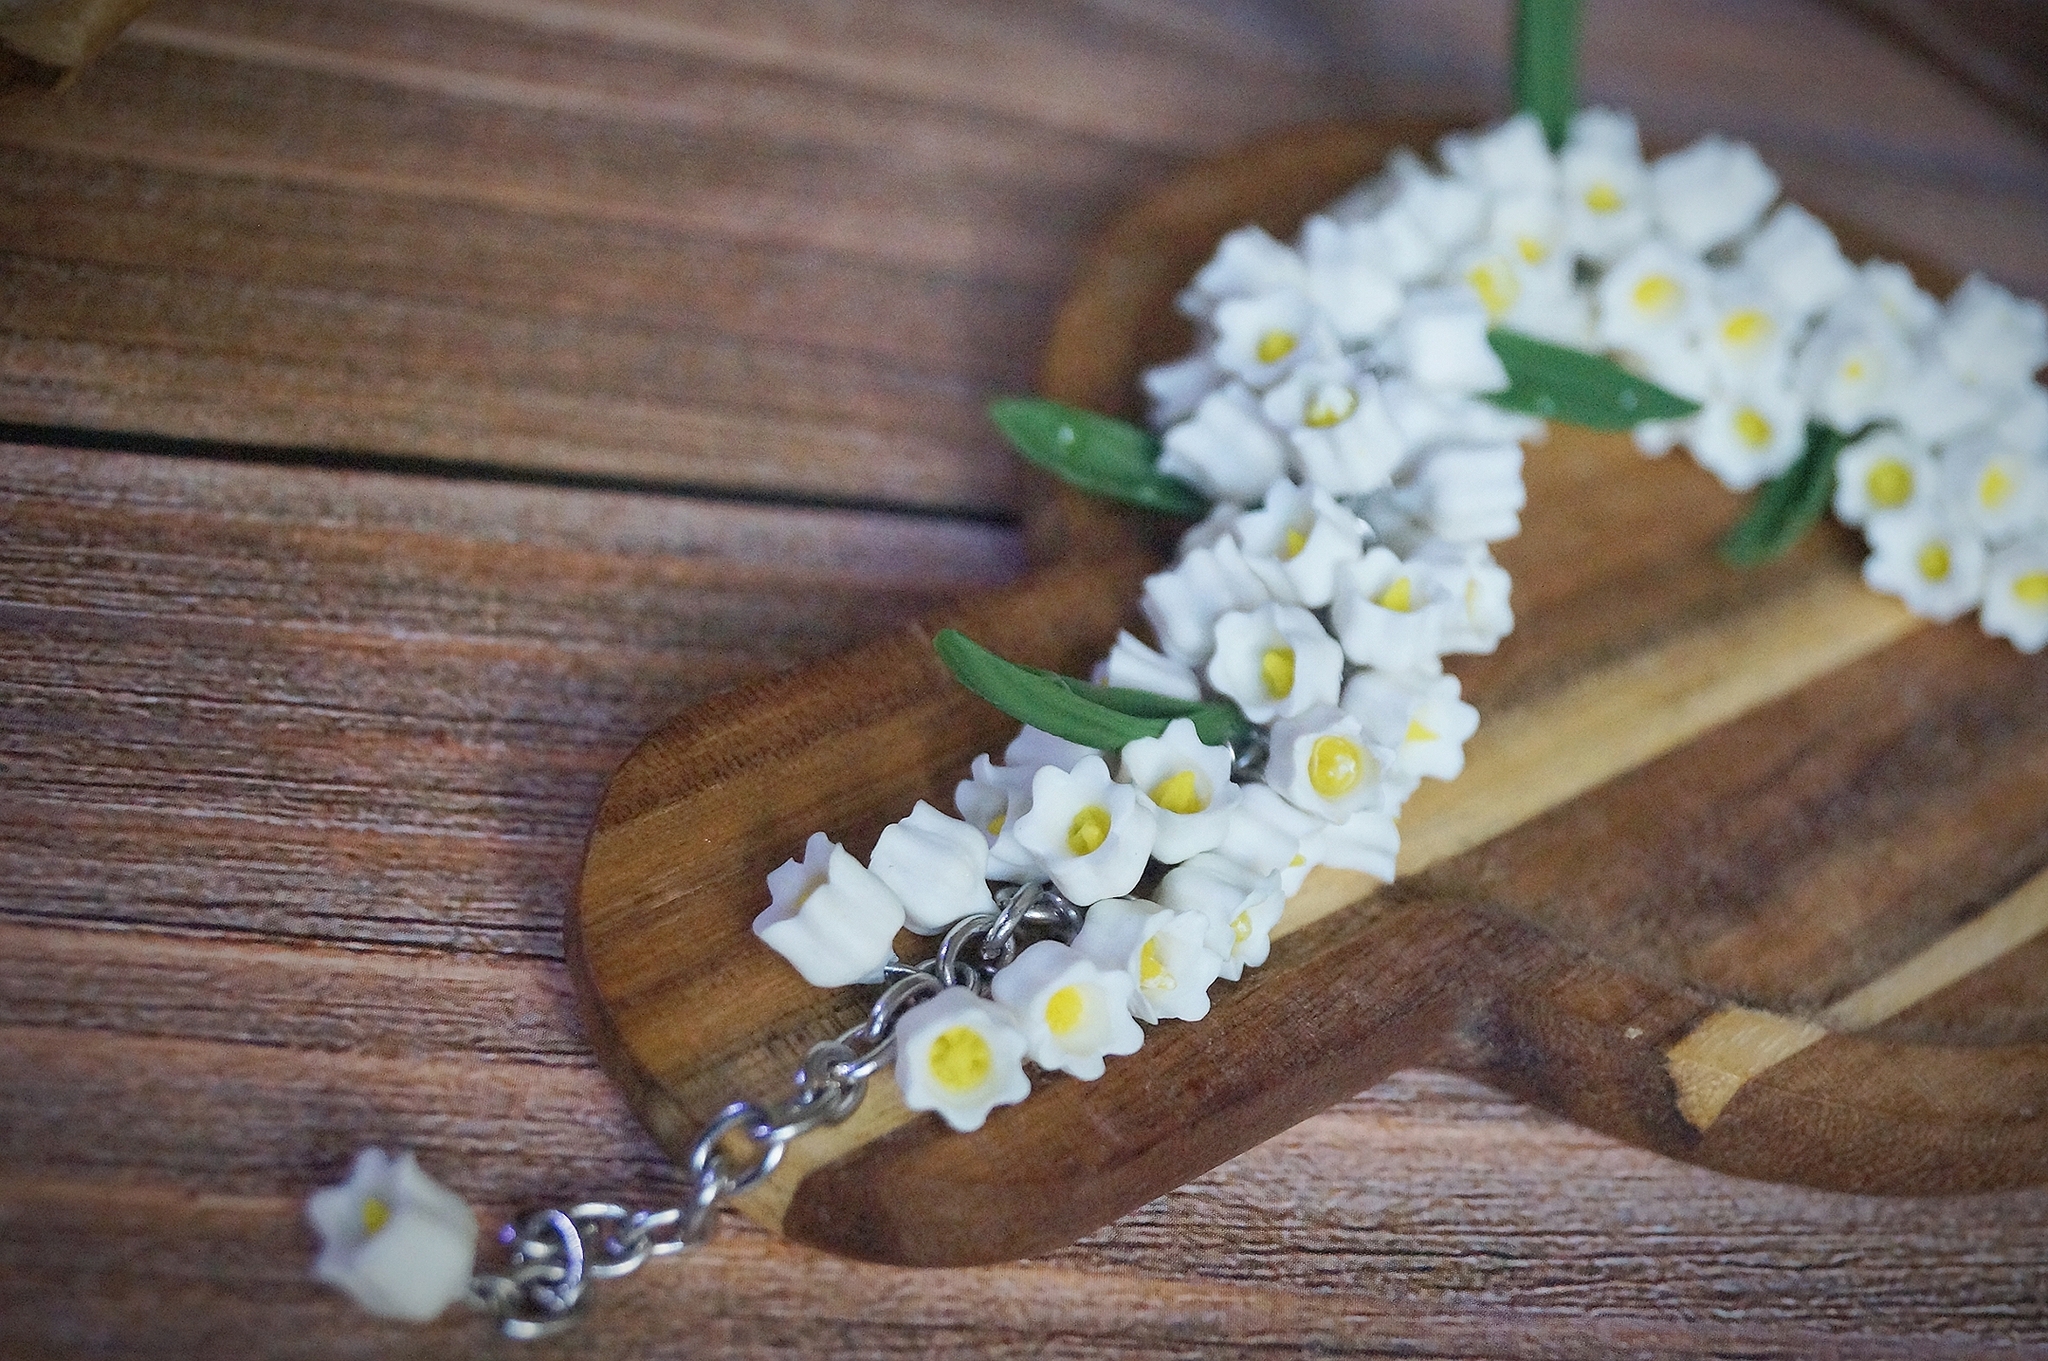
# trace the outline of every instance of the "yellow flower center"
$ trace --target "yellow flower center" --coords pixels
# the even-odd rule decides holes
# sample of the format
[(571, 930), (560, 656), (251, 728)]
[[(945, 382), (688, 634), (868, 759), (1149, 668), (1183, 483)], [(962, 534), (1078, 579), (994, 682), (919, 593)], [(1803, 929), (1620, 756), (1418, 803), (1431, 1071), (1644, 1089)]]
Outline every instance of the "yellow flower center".
[(1734, 416), (1734, 428), (1739, 439), (1754, 451), (1768, 447), (1773, 435), (1773, 427), (1770, 421), (1753, 407), (1742, 407)]
[(958, 1025), (943, 1032), (934, 1040), (929, 1050), (928, 1067), (932, 1077), (942, 1088), (955, 1093), (968, 1092), (980, 1086), (987, 1078), (993, 1066), (993, 1055), (986, 1038), (972, 1026)]
[(1076, 985), (1068, 985), (1054, 992), (1047, 1001), (1044, 1011), (1045, 1022), (1054, 1036), (1064, 1036), (1072, 1032), (1082, 1021), (1085, 1010), (1085, 999), (1081, 988)]
[(1077, 856), (1085, 856), (1097, 850), (1105, 841), (1111, 826), (1111, 814), (1100, 805), (1089, 805), (1077, 812), (1071, 821), (1066, 840), (1071, 853)]
[(1363, 772), (1364, 753), (1357, 743), (1343, 736), (1327, 735), (1316, 740), (1311, 748), (1308, 764), (1309, 782), (1316, 793), (1327, 799), (1336, 799), (1351, 791), (1357, 784)]
[(1917, 558), (1918, 569), (1923, 577), (1930, 581), (1937, 582), (1947, 579), (1951, 569), (1951, 556), (1945, 544), (1934, 542), (1922, 547)]
[(1404, 742), (1433, 741), (1439, 736), (1419, 721), (1411, 719), (1404, 735)]
[(1291, 560), (1302, 551), (1308, 540), (1308, 534), (1301, 529), (1290, 527), (1285, 532), (1283, 546), (1280, 554), (1281, 560)]
[(1375, 603), (1384, 608), (1398, 612), (1410, 612), (1414, 608), (1412, 580), (1408, 577), (1402, 576), (1389, 585), (1376, 599)]
[(1603, 215), (1619, 211), (1624, 205), (1624, 199), (1618, 190), (1609, 182), (1597, 181), (1585, 189), (1583, 200), (1589, 210)]
[(1549, 247), (1539, 238), (1529, 235), (1521, 235), (1516, 242), (1518, 251), (1524, 261), (1530, 265), (1539, 265), (1547, 259), (1550, 253)]
[(1324, 384), (1308, 396), (1304, 408), (1304, 424), (1311, 428), (1324, 429), (1337, 425), (1354, 413), (1359, 400), (1355, 391), (1343, 384)]
[(2048, 570), (2036, 570), (2020, 576), (2013, 583), (2012, 592), (2015, 598), (2023, 604), (2034, 607), (2048, 606)]
[(1497, 258), (1489, 258), (1472, 267), (1467, 274), (1467, 281), (1479, 296), (1490, 318), (1497, 321), (1512, 309), (1519, 297), (1520, 284), (1508, 262)]
[(1273, 329), (1260, 334), (1255, 347), (1256, 358), (1262, 364), (1273, 364), (1284, 358), (1296, 348), (1297, 341), (1294, 335), (1284, 330)]
[(1979, 500), (1986, 510), (1995, 510), (2010, 500), (2016, 488), (2016, 480), (2004, 466), (1995, 465), (1984, 472), (1979, 484)]
[(1637, 283), (1632, 293), (1634, 303), (1640, 311), (1655, 316), (1664, 316), (1676, 309), (1683, 297), (1683, 287), (1676, 279), (1664, 274), (1649, 274)]
[(1169, 812), (1186, 815), (1203, 812), (1208, 803), (1202, 795), (1195, 771), (1182, 770), (1159, 781), (1150, 792), (1151, 799), (1159, 807)]
[(1723, 341), (1732, 348), (1741, 349), (1751, 348), (1768, 340), (1774, 329), (1771, 319), (1765, 312), (1752, 308), (1739, 310), (1727, 316), (1722, 325)]
[(1866, 489), (1872, 505), (1885, 509), (1893, 509), (1905, 504), (1911, 498), (1914, 483), (1911, 469), (1897, 459), (1886, 459), (1872, 466), (1866, 477)]
[(370, 1197), (364, 1201), (361, 1210), (361, 1221), (365, 1235), (373, 1235), (380, 1231), (390, 1220), (391, 1212), (389, 1205), (382, 1198)]
[(1168, 971), (1159, 953), (1157, 936), (1147, 940), (1141, 949), (1139, 959), (1139, 983), (1141, 988), (1150, 991), (1172, 991), (1176, 986), (1176, 981)]
[(1295, 673), (1295, 651), (1290, 647), (1281, 646), (1268, 649), (1261, 658), (1260, 673), (1262, 684), (1269, 698), (1280, 699), (1289, 695), (1294, 687)]
[(1843, 379), (1850, 383), (1857, 383), (1863, 380), (1867, 372), (1867, 365), (1861, 357), (1853, 357), (1844, 363), (1840, 371)]
[(1248, 912), (1240, 912), (1231, 922), (1231, 927), (1236, 941), (1241, 944), (1248, 940), (1252, 933), (1253, 927)]

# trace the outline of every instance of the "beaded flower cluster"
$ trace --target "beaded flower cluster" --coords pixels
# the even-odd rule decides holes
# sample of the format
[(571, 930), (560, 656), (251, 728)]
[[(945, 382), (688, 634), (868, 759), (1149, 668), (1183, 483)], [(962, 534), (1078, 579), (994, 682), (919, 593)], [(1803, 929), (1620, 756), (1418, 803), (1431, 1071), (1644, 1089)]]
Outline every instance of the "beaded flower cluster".
[(1394, 877), (1400, 809), (1423, 777), (1455, 778), (1479, 720), (1441, 659), (1491, 651), (1512, 628), (1508, 578), (1487, 547), (1520, 532), (1522, 444), (1542, 437), (1543, 422), (1486, 400), (1511, 388), (1494, 327), (1601, 354), (1698, 407), (1691, 416), (1635, 426), (1638, 447), (1658, 455), (1681, 443), (1732, 490), (1750, 489), (1820, 452), (1839, 459), (1835, 512), (1870, 538), (1866, 579), (1938, 620), (1981, 606), (1983, 627), (2031, 651), (2048, 642), (2048, 399), (2032, 378), (2048, 354), (2044, 311), (1975, 276), (1942, 306), (1892, 263), (1849, 264), (1826, 226), (1789, 202), (1752, 148), (1714, 136), (1648, 164), (1628, 116), (1588, 109), (1555, 154), (1530, 115), (1439, 143), (1440, 171), (1401, 151), (1379, 175), (1305, 223), (1294, 246), (1249, 227), (1229, 234), (1178, 301), (1200, 337), (1192, 354), (1143, 376), (1161, 438), (1157, 467), (1214, 503), (1140, 598), (1153, 642), (1123, 632), (1095, 673), (1102, 684), (1185, 701), (1229, 700), (1258, 731), (1264, 764), (1201, 738), (1188, 718), (1113, 751), (1097, 751), (1027, 726), (998, 762), (982, 755), (955, 794), (957, 818), (923, 803), (883, 833), (866, 865), (821, 833), (767, 879), (772, 899), (753, 929), (816, 986), (879, 978), (899, 928), (930, 935), (995, 906), (990, 884), (1048, 883), (1086, 915), (1073, 942), (1038, 941), (995, 974), (985, 996), (956, 984), (903, 1015), (894, 1070), (906, 1103), (968, 1131), (1030, 1091), (1025, 1062), (1090, 1080), (1143, 1043), (1143, 1024), (1205, 1016), (1211, 987), (1263, 962), (1286, 900), (1318, 864)]

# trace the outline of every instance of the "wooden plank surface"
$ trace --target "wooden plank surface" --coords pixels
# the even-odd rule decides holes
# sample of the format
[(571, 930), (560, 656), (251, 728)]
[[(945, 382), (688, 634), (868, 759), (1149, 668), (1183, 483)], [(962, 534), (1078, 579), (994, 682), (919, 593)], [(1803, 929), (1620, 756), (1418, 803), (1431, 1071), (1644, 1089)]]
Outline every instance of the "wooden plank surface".
[[(977, 415), (985, 394), (1028, 384), (1079, 248), (1110, 214), (1195, 156), (1304, 118), (1489, 110), (1503, 88), (1504, 6), (1495, 0), (1278, 5), (1251, 0), (777, 5), (165, 0), (68, 93), (0, 107), (0, 419), (38, 438), (0, 448), (0, 1278), (0, 1350), (27, 1356), (509, 1354), (459, 1314), (424, 1332), (369, 1323), (309, 1280), (297, 1199), (367, 1141), (406, 1144), (491, 1213), (544, 1197), (673, 1195), (675, 1176), (588, 1058), (561, 970), (557, 924), (605, 774), (669, 712), (728, 683), (832, 652), (948, 595), (1008, 578), (1023, 485)], [(779, 1244), (730, 1215), (718, 1245), (603, 1290), (577, 1346), (625, 1355), (1210, 1354), (1976, 1356), (2048, 1351), (2048, 1194), (1893, 1200), (1791, 1190), (1700, 1172), (1612, 1143), (1460, 1079), (1410, 1073), (1340, 1106), (1060, 1254), (1004, 1269), (916, 1273), (852, 1265)], [(1756, 139), (1796, 193), (1943, 261), (2048, 294), (2048, 151), (1910, 55), (1813, 3), (1592, 3), (1587, 83), (1670, 141), (1716, 125)]]

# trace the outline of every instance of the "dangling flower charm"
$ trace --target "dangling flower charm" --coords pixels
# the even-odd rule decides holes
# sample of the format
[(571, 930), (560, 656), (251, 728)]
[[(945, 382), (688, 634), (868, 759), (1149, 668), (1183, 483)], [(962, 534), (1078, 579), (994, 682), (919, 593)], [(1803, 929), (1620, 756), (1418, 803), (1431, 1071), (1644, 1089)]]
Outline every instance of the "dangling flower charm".
[(430, 1321), (467, 1294), (475, 1266), (477, 1222), (466, 1202), (425, 1175), (410, 1151), (392, 1158), (376, 1147), (360, 1152), (345, 1183), (316, 1192), (306, 1203), (306, 1216), (323, 1241), (314, 1269), (315, 1278), (344, 1290), (369, 1312), (381, 1317), (417, 1322)]

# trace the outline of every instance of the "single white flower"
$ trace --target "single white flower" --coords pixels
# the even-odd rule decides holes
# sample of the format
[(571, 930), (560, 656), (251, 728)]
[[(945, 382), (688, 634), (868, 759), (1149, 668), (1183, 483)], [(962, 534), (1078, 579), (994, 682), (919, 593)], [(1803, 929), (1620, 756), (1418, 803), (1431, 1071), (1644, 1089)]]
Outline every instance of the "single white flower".
[(1356, 225), (1361, 252), (1370, 252), (1399, 283), (1412, 284), (1440, 272), (1446, 260), (1477, 238), (1486, 221), (1486, 194), (1478, 186), (1431, 172), (1413, 153), (1403, 148), (1390, 157), (1383, 174), (1347, 205), (1340, 203), (1328, 214), (1339, 221), (1362, 216), (1366, 219)]
[(1208, 923), (1207, 945), (1224, 960), (1219, 976), (1228, 981), (1239, 981), (1245, 968), (1261, 966), (1270, 955), (1270, 933), (1284, 911), (1285, 899), (1278, 872), (1258, 874), (1220, 854), (1204, 853), (1181, 863), (1167, 873), (1158, 888), (1159, 901), (1169, 909), (1200, 914)]
[(1105, 1070), (1105, 1057), (1133, 1054), (1141, 1047), (1144, 1033), (1128, 1007), (1135, 981), (1124, 971), (1103, 969), (1073, 946), (1044, 939), (1026, 948), (1012, 963), (996, 972), (990, 984), (991, 998), (1016, 1017), (1025, 1039), (1027, 1056), (1042, 1069), (1064, 1071), (1086, 1082), (1100, 1078)]
[(2036, 653), (2048, 644), (2048, 535), (2038, 534), (2000, 550), (1988, 563), (1980, 619), (1986, 633), (2009, 639), (2022, 653)]
[(987, 879), (990, 843), (978, 828), (946, 815), (920, 799), (909, 816), (883, 830), (870, 857), (869, 868), (903, 903), (906, 925), (914, 932), (930, 935), (942, 931), (964, 916), (995, 910)]
[[(1331, 610), (1332, 622), (1345, 656), (1356, 664), (1379, 666), (1390, 670), (1439, 670), (1446, 596), (1436, 575), (1416, 570), (1385, 547), (1375, 546), (1360, 560), (1341, 566)], [(1317, 695), (1317, 702), (1334, 702), (1334, 696)]]
[(2001, 542), (2041, 526), (2048, 520), (2048, 462), (2037, 454), (2025, 453), (1985, 433), (1957, 442), (1944, 450), (1941, 459), (1943, 484), (1948, 505), (1969, 526), (1990, 543)]
[(1840, 250), (1831, 231), (1808, 211), (1786, 202), (1775, 210), (1759, 232), (1742, 247), (1739, 267), (1762, 283), (1788, 310), (1788, 324), (1797, 326), (1831, 305), (1853, 285), (1857, 274)]
[(317, 1191), (306, 1201), (305, 1214), (322, 1241), (312, 1274), (320, 1281), (340, 1288), (375, 1316), (416, 1322), (429, 1322), (467, 1293), (474, 1270), (478, 1229), (474, 1214), (462, 1199), (427, 1176), (409, 1151), (392, 1158), (376, 1147), (359, 1152), (346, 1183)]
[(1354, 342), (1377, 337), (1400, 309), (1403, 293), (1401, 284), (1385, 269), (1377, 235), (1319, 214), (1305, 220), (1301, 237), (1301, 252), (1307, 271), (1307, 293), (1341, 342)]
[(938, 1113), (957, 1132), (979, 1130), (994, 1106), (1017, 1103), (1028, 1095), (1032, 1086), (1022, 1067), (1026, 1038), (1007, 1009), (982, 998), (965, 986), (952, 986), (905, 1011), (897, 1023), (894, 1074), (907, 1108)]
[(1177, 546), (1176, 559), (1184, 559), (1196, 550), (1213, 548), (1225, 538), (1233, 538), (1236, 522), (1244, 514), (1244, 507), (1230, 501), (1219, 501), (1213, 504), (1201, 520), (1184, 531)]
[(1301, 855), (1310, 865), (1325, 865), (1362, 872), (1389, 883), (1395, 878), (1400, 838), (1394, 818), (1388, 811), (1364, 807), (1337, 823), (1325, 823), (1303, 838)]
[(1340, 706), (1359, 721), (1368, 743), (1391, 752), (1386, 785), (1396, 802), (1406, 799), (1423, 777), (1453, 780), (1464, 768), (1464, 745), (1480, 726), (1477, 709), (1461, 700), (1461, 684), (1456, 676), (1372, 670), (1359, 671), (1346, 682)]
[(1731, 490), (1744, 491), (1781, 474), (1799, 458), (1807, 438), (1807, 412), (1803, 400), (1788, 387), (1760, 386), (1733, 393), (1717, 393), (1709, 397), (1694, 420), (1688, 439), (1696, 460)]
[(1715, 377), (1721, 384), (1734, 387), (1785, 383), (1789, 368), (1791, 342), (1796, 324), (1785, 305), (1754, 275), (1738, 270), (1720, 272), (1712, 278), (1700, 328), (1700, 344)]
[(987, 872), (989, 879), (1007, 882), (1028, 882), (1046, 877), (1036, 858), (1016, 840), (1016, 824), (1031, 805), (1031, 783), (1037, 768), (1015, 769), (994, 762), (988, 755), (979, 755), (972, 762), (970, 779), (956, 785), (955, 804), (962, 819), (983, 834), (989, 845)]
[(1035, 773), (1038, 768), (1052, 764), (1064, 771), (1070, 771), (1087, 757), (1101, 754), (1094, 749), (1026, 724), (1004, 749), (1003, 761), (1006, 766)]
[(1200, 680), (1189, 666), (1149, 647), (1127, 631), (1120, 631), (1110, 654), (1097, 670), (1096, 680), (1100, 683), (1115, 687), (1141, 690), (1174, 698), (1193, 701), (1201, 698)]
[(1248, 563), (1234, 537), (1224, 537), (1210, 546), (1189, 550), (1172, 569), (1145, 578), (1139, 607), (1150, 624), (1165, 654), (1193, 667), (1205, 664), (1215, 651), (1215, 623), (1224, 613), (1255, 608), (1271, 599), (1270, 593)]
[(1453, 287), (1421, 290), (1411, 294), (1394, 326), (1390, 353), (1413, 381), (1428, 387), (1469, 394), (1501, 391), (1509, 385), (1506, 368), (1487, 340), (1488, 311), (1469, 288)]
[(1986, 554), (1981, 538), (1938, 513), (1903, 512), (1872, 517), (1864, 531), (1873, 551), (1864, 564), (1863, 577), (1871, 587), (1898, 596), (1915, 613), (1938, 622), (1950, 621), (1979, 603), (1985, 578)]
[(1205, 347), (1179, 360), (1149, 368), (1142, 375), (1142, 384), (1150, 404), (1150, 419), (1155, 428), (1169, 426), (1194, 412), (1204, 397), (1223, 383), (1228, 376)]
[(1209, 947), (1207, 921), (1200, 913), (1179, 911), (1127, 898), (1111, 898), (1092, 906), (1072, 947), (1107, 971), (1124, 973), (1133, 981), (1126, 1003), (1132, 1015), (1151, 1024), (1164, 1019), (1199, 1020), (1209, 1011), (1208, 989), (1222, 973), (1223, 957)]
[(1861, 526), (1874, 515), (1918, 510), (1929, 504), (1937, 489), (1936, 464), (1925, 445), (1892, 427), (1880, 427), (1844, 449), (1838, 457), (1833, 509), (1836, 516), (1847, 524)]
[(1160, 736), (1140, 738), (1125, 745), (1120, 754), (1119, 779), (1136, 789), (1155, 814), (1156, 833), (1151, 855), (1169, 865), (1220, 845), (1241, 793), (1231, 779), (1233, 753), (1228, 746), (1210, 746), (1201, 742), (1192, 719), (1173, 719)]
[(1383, 776), (1392, 756), (1390, 750), (1369, 744), (1358, 719), (1336, 705), (1319, 705), (1296, 716), (1275, 721), (1264, 780), (1296, 806), (1330, 821), (1341, 821), (1358, 810), (1381, 806)]
[(791, 963), (808, 983), (818, 987), (839, 987), (877, 973), (893, 956), (892, 941), (906, 921), (905, 906), (882, 880), (820, 831), (809, 838), (802, 860), (790, 859), (769, 873), (766, 880), (772, 903), (752, 921), (753, 933)]
[(1942, 444), (1992, 420), (2007, 394), (1973, 385), (1952, 372), (1931, 346), (1922, 346), (1911, 369), (1888, 395), (1886, 406), (1900, 426), (1929, 444)]
[(1265, 490), (1261, 507), (1238, 518), (1233, 529), (1249, 563), (1276, 601), (1320, 607), (1330, 603), (1336, 569), (1342, 563), (1362, 556), (1366, 525), (1319, 486), (1298, 486), (1285, 478), (1274, 480)]
[(1134, 788), (1113, 781), (1102, 756), (1090, 754), (1069, 773), (1054, 766), (1042, 767), (1033, 778), (1031, 807), (1016, 823), (1017, 841), (1036, 858), (1059, 891), (1078, 907), (1130, 892), (1136, 885), (1149, 861), (1156, 833), (1156, 814), (1140, 802)]
[(1692, 418), (1639, 422), (1630, 432), (1631, 441), (1640, 452), (1648, 457), (1661, 457), (1688, 440), (1692, 429)]
[(1250, 297), (1228, 299), (1217, 306), (1213, 320), (1217, 332), (1212, 351), (1218, 365), (1252, 387), (1263, 390), (1280, 380), (1304, 361), (1337, 353), (1340, 346), (1305, 296), (1295, 291), (1282, 291)]
[(1547, 429), (1541, 419), (1504, 410), (1479, 397), (1427, 388), (1395, 377), (1380, 384), (1380, 393), (1406, 447), (1421, 451), (1443, 444), (1487, 444), (1541, 441)]
[(1991, 432), (2001, 443), (2025, 453), (2048, 458), (2048, 391), (2036, 385), (2028, 385), (2010, 398), (1991, 426)]
[(1461, 256), (1453, 265), (1450, 276), (1464, 285), (1483, 305), (1489, 323), (1567, 345), (1586, 348), (1592, 341), (1592, 312), (1587, 300), (1575, 287), (1570, 256), (1546, 246), (1531, 227), (1507, 242), (1495, 238)]
[(1334, 703), (1341, 683), (1345, 653), (1310, 611), (1299, 606), (1270, 603), (1255, 610), (1232, 612), (1218, 618), (1215, 628), (1216, 650), (1206, 669), (1210, 685), (1236, 702), (1253, 723), (1267, 723), (1276, 717), (1296, 714), (1317, 703)]
[(1473, 182), (1490, 195), (1554, 195), (1558, 185), (1558, 167), (1538, 119), (1524, 111), (1482, 132), (1458, 132), (1447, 135), (1438, 144), (1439, 159), (1455, 176)]
[(1633, 119), (1626, 115), (1598, 108), (1578, 111), (1571, 120), (1567, 141), (1560, 154), (1567, 242), (1583, 257), (1602, 264), (1614, 260), (1649, 234), (1652, 225), (1650, 185)]
[(1406, 449), (1389, 415), (1375, 379), (1342, 358), (1307, 363), (1265, 395), (1263, 410), (1267, 420), (1285, 431), (1304, 479), (1335, 495), (1368, 492), (1384, 484)]
[(1895, 326), (1909, 341), (1916, 342), (1931, 335), (1943, 315), (1941, 305), (1931, 294), (1919, 287), (1910, 270), (1900, 263), (1873, 259), (1862, 263), (1852, 293), (1873, 306)]
[(1779, 183), (1752, 146), (1709, 134), (1687, 148), (1660, 158), (1650, 169), (1650, 185), (1657, 224), (1669, 239), (1698, 256), (1751, 230), (1777, 195)]
[(1951, 295), (1935, 333), (1935, 345), (1950, 369), (1972, 386), (2001, 392), (2032, 384), (2033, 374), (2048, 363), (2048, 311), (2040, 302), (2021, 299), (1975, 272)]
[(1715, 389), (1715, 366), (1696, 329), (1689, 329), (1654, 337), (1647, 336), (1633, 345), (1619, 349), (1613, 356), (1622, 366), (1676, 395), (1695, 402), (1703, 402)]
[(1214, 255), (1202, 267), (1178, 300), (1181, 311), (1198, 320), (1208, 318), (1222, 301), (1286, 291), (1299, 292), (1306, 286), (1306, 270), (1299, 254), (1257, 226), (1246, 226), (1230, 232), (1220, 241)]
[(1395, 495), (1405, 513), (1439, 539), (1457, 543), (1492, 542), (1514, 537), (1520, 532), (1519, 512), (1526, 505), (1526, 491), (1522, 476), (1523, 452), (1519, 444), (1503, 443), (1483, 446), (1440, 446), (1419, 456), (1399, 477)]
[(1306, 875), (1308, 863), (1301, 853), (1302, 840), (1327, 822), (1321, 816), (1296, 807), (1268, 784), (1256, 783), (1243, 787), (1241, 799), (1222, 844), (1214, 852), (1258, 874), (1280, 873), (1284, 893), (1292, 893)]
[(1215, 501), (1254, 504), (1267, 485), (1286, 470), (1289, 447), (1283, 436), (1266, 421), (1258, 397), (1242, 383), (1233, 381), (1203, 397), (1190, 416), (1165, 430), (1158, 469), (1191, 484)]
[(1910, 372), (1913, 360), (1906, 333), (1888, 312), (1861, 291), (1852, 291), (1827, 312), (1802, 346), (1795, 362), (1798, 385), (1820, 419), (1839, 430), (1853, 431), (1889, 410), (1889, 397)]
[[(1489, 654), (1515, 626), (1510, 600), (1511, 579), (1481, 544), (1455, 544), (1439, 541), (1424, 544), (1409, 560), (1412, 569), (1431, 584), (1431, 592), (1450, 602), (1439, 620), (1439, 648), (1442, 653)], [(1411, 666), (1388, 669), (1430, 671), (1435, 666)]]
[(1710, 314), (1711, 275), (1698, 260), (1654, 238), (1639, 245), (1615, 263), (1603, 277), (1597, 289), (1596, 334), (1608, 347), (1651, 353), (1671, 345), (1688, 344)]

